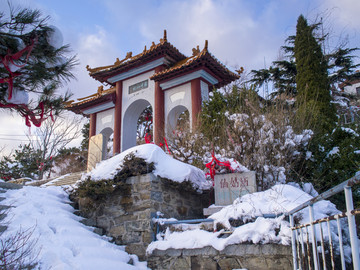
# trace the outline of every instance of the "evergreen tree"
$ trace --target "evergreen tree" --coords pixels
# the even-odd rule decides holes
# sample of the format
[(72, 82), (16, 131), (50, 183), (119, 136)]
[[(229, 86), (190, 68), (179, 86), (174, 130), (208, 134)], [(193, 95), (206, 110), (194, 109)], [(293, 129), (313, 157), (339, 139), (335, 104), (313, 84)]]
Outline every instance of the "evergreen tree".
[(81, 142), (80, 149), (87, 152), (88, 151), (89, 143), (89, 136), (90, 122), (88, 121), (89, 122), (85, 123), (81, 131), (82, 135), (83, 138)]
[[(55, 27), (51, 27), (46, 24), (48, 17), (42, 17), (40, 11), (26, 8), (22, 9), (14, 9), (9, 2), (9, 14), (8, 18), (4, 13), (0, 13), (0, 108), (7, 109), (15, 111), (24, 117), (28, 126), (32, 124), (40, 126), (42, 121), (47, 117), (57, 113), (63, 106), (64, 101), (67, 101), (69, 97), (68, 93), (60, 97), (54, 95), (55, 91), (63, 82), (73, 78), (71, 69), (76, 63), (75, 57), (66, 57), (69, 50), (69, 45), (62, 46), (61, 35)], [(29, 104), (29, 95), (31, 92), (31, 99), (38, 98), (34, 103)]]
[(226, 131), (223, 126), (226, 126), (226, 119), (225, 115), (227, 104), (225, 96), (218, 90), (214, 90), (210, 95), (210, 100), (203, 102), (202, 110), (201, 112), (200, 119), (201, 123), (200, 127), (202, 132), (208, 137), (210, 141), (221, 140), (227, 140)]
[[(297, 72), (296, 68), (294, 52), (294, 46), (296, 35), (291, 35), (286, 40), (286, 45), (281, 47), (281, 49), (284, 54), (279, 61), (273, 61), (273, 65), (268, 68), (251, 71), (252, 75), (251, 82), (260, 87), (265, 83), (271, 82), (274, 86), (274, 90), (271, 94), (272, 99), (283, 94), (287, 96), (293, 97), (297, 94), (296, 79)], [(356, 79), (360, 79), (360, 73), (356, 73), (355, 71), (360, 65), (354, 63), (355, 56), (352, 54), (359, 49), (357, 48), (346, 48), (344, 43), (333, 50), (328, 52), (322, 52), (327, 65), (328, 81), (331, 89), (337, 89), (337, 85), (341, 83), (351, 81)], [(313, 36), (319, 45), (327, 38), (327, 34), (317, 34)], [(307, 26), (314, 32), (322, 26), (322, 22)]]
[(313, 28), (309, 26), (306, 19), (301, 15), (300, 15), (297, 22), (295, 42), (294, 43), (294, 52), (296, 68), (297, 72), (296, 79), (297, 94), (296, 99), (297, 110), (296, 114), (301, 128), (311, 128), (319, 132), (331, 130), (336, 120), (335, 109), (331, 104), (330, 88), (328, 79), (327, 64), (321, 49), (321, 47), (313, 35)]
[(10, 157), (4, 157), (0, 162), (0, 179), (8, 180), (15, 179), (23, 177), (27, 177), (37, 179), (40, 168), (44, 171), (48, 171), (51, 167), (51, 161), (46, 162), (42, 162), (38, 159), (42, 154), (41, 150), (35, 150), (29, 143), (24, 145), (20, 145), (18, 149), (15, 150), (14, 154)]

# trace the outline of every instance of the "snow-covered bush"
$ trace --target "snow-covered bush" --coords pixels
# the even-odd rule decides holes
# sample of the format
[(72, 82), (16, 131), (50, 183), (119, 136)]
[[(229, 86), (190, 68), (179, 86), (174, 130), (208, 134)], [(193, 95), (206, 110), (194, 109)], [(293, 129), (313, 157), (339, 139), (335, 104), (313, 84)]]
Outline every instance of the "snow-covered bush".
[[(291, 108), (279, 101), (270, 103), (260, 98), (254, 90), (240, 89), (235, 86), (231, 91), (224, 94), (219, 91), (214, 91), (209, 101), (203, 103), (203, 108), (201, 116), (201, 124), (200, 129), (192, 132), (185, 130), (175, 131), (171, 142), (171, 149), (175, 158), (191, 163), (204, 169), (206, 163), (210, 162), (214, 155), (219, 161), (232, 163), (232, 170), (240, 172), (250, 170), (256, 171), (258, 188), (264, 190), (277, 183), (283, 183), (294, 180), (289, 178), (302, 150), (308, 143), (313, 134), (311, 130), (305, 130), (296, 134), (291, 125), (293, 114)], [(224, 173), (229, 171), (224, 167), (220, 167), (217, 172)]]

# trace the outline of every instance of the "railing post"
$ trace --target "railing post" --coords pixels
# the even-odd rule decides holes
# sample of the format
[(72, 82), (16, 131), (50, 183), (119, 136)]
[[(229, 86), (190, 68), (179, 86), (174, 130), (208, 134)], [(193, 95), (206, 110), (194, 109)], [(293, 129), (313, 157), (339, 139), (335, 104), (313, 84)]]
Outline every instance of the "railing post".
[(317, 243), (316, 233), (315, 229), (315, 225), (313, 224), (314, 220), (314, 215), (313, 204), (310, 204), (309, 207), (310, 222), (312, 237), (312, 248), (313, 252), (314, 268), (316, 270), (320, 269), (319, 268), (318, 262), (319, 262), (318, 258)]
[(360, 269), (359, 250), (356, 228), (355, 218), (351, 211), (354, 210), (353, 203), (353, 199), (352, 194), (351, 187), (347, 186), (345, 186), (344, 190), (345, 194), (347, 214), (349, 228), (351, 247), (352, 253), (353, 269), (357, 269), (356, 270)]
[(296, 241), (295, 237), (296, 237), (295, 233), (296, 233), (294, 229), (294, 219), (293, 214), (290, 214), (290, 226), (292, 230), (292, 235), (291, 239), (292, 245), (293, 265), (293, 269), (296, 270), (298, 269), (297, 259), (296, 246)]

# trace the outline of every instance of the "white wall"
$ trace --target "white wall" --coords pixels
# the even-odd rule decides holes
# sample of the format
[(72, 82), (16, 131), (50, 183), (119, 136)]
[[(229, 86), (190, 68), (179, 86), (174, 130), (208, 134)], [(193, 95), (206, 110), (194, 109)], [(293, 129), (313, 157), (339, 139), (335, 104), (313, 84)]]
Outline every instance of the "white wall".
[(202, 102), (204, 101), (208, 101), (209, 99), (209, 88), (208, 84), (203, 81), (201, 81), (201, 90)]
[(107, 127), (112, 129), (113, 131), (114, 129), (114, 115), (115, 109), (113, 108), (102, 112), (96, 113), (96, 134), (99, 134), (103, 129), (107, 128)]
[[(122, 107), (122, 114), (123, 116), (126, 110), (127, 110), (131, 103), (139, 99), (144, 99), (148, 101), (151, 105), (153, 108), (154, 106), (154, 95), (155, 83), (154, 81), (149, 79), (150, 76), (154, 74), (154, 70), (144, 73), (132, 78), (123, 81), (123, 85), (122, 86), (123, 90), (122, 101), (123, 106)], [(148, 88), (146, 88), (131, 94), (129, 94), (129, 86), (133, 85), (139, 82), (146, 80), (147, 78), (148, 80)]]
[[(175, 128), (176, 123), (179, 115), (184, 110), (184, 106), (189, 112), (190, 118), (190, 128), (192, 125), (192, 121), (191, 117), (192, 113), (191, 98), (191, 82), (175, 87), (165, 91), (165, 127), (169, 126), (169, 129)], [(166, 130), (167, 133), (170, 130)], [(176, 106), (178, 109), (177, 111)]]
[[(123, 81), (122, 102), (122, 124), (121, 131), (122, 129), (121, 146), (121, 151), (125, 150), (136, 145), (136, 139), (137, 121), (140, 115), (145, 108), (149, 105), (151, 105), (154, 111), (154, 96), (155, 82), (149, 79), (150, 76), (154, 74), (154, 70), (153, 70)], [(140, 90), (134, 93), (129, 94), (129, 87), (135, 84), (144, 80), (148, 80), (148, 87)]]

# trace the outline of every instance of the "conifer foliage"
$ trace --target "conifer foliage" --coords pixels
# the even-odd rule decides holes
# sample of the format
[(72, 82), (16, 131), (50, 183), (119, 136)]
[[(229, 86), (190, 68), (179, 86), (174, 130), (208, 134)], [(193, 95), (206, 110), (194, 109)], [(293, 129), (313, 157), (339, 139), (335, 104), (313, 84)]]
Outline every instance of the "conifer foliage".
[[(60, 97), (54, 95), (56, 89), (64, 82), (74, 77), (71, 72), (72, 67), (76, 64), (75, 56), (68, 57), (69, 45), (62, 46), (62, 35), (57, 28), (47, 25), (48, 17), (42, 17), (40, 11), (26, 8), (21, 8), (15, 9), (9, 3), (9, 16), (4, 13), (0, 13), (0, 108), (9, 109), (18, 113), (24, 117), (28, 126), (32, 124), (36, 126), (40, 126), (42, 121), (53, 114), (57, 114), (59, 109), (63, 106), (63, 102), (69, 98), (69, 94)], [(30, 98), (36, 100), (33, 104), (29, 103)]]
[(324, 56), (322, 52), (321, 47), (313, 35), (313, 28), (309, 26), (306, 19), (301, 15), (300, 15), (297, 22), (295, 42), (294, 43), (294, 53), (297, 73), (296, 76), (297, 96), (296, 100), (297, 106), (297, 118), (303, 128), (312, 128), (316, 130), (329, 130), (334, 124), (336, 120), (335, 115), (335, 110), (331, 104), (330, 88), (328, 79), (327, 68), (327, 64)]

